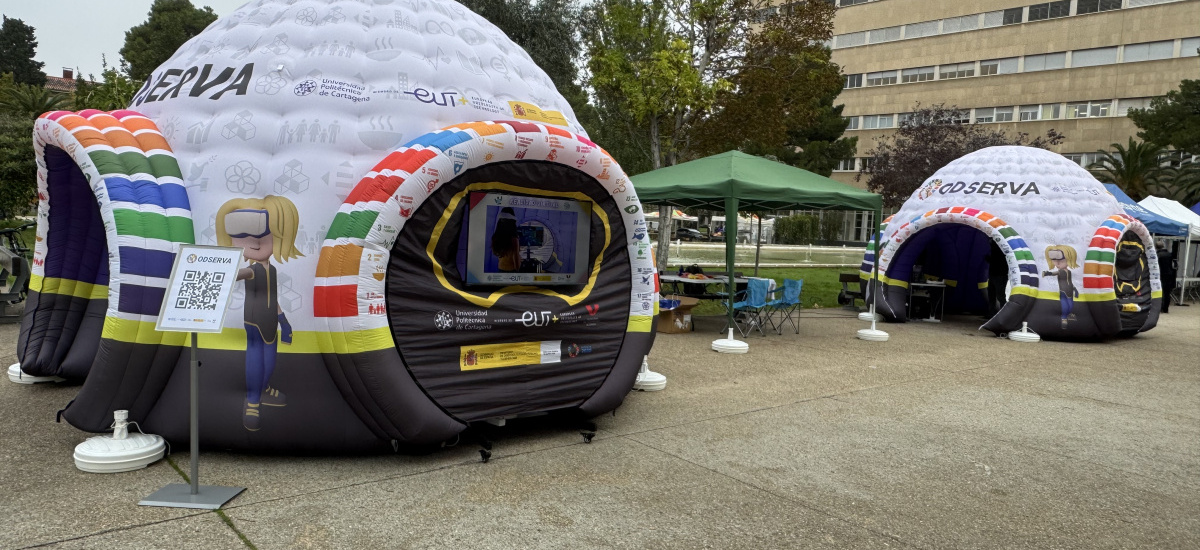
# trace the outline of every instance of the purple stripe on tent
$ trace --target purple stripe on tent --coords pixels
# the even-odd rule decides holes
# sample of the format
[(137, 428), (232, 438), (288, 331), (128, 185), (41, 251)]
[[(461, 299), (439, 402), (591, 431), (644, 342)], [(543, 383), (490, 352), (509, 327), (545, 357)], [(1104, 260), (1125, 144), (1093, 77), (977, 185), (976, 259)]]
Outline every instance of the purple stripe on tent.
[(119, 294), (118, 311), (125, 313), (147, 315), (158, 315), (166, 292), (164, 288), (127, 284), (122, 284), (119, 288)]
[(120, 267), (120, 273), (146, 276), (150, 277), (169, 278), (175, 257), (175, 253), (169, 252), (143, 249), (134, 247), (123, 246), (119, 247)]
[(107, 286), (109, 281), (107, 240), (98, 204), (87, 180), (72, 158), (59, 148), (47, 145), (45, 152), (48, 197), (50, 208), (46, 235), (47, 243), (47, 257), (43, 259), (43, 273), (45, 277), (66, 279)]

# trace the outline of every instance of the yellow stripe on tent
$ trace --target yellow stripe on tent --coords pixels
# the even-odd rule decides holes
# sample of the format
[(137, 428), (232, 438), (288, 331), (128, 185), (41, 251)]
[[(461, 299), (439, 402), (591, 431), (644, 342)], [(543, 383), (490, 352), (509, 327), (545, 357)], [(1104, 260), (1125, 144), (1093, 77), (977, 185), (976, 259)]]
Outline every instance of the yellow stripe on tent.
[[(1040, 291), (1030, 287), (1022, 285), (1013, 288), (1011, 294), (1029, 296), (1036, 299), (1058, 301), (1060, 298), (1058, 291)], [(1083, 294), (1073, 299), (1077, 302), (1095, 302), (1116, 301), (1116, 295), (1114, 291), (1091, 294)]]
[(627, 332), (642, 332), (644, 333), (653, 331), (653, 322), (654, 318), (649, 316), (630, 316), (627, 329)]
[[(315, 331), (294, 331), (292, 344), (278, 343), (277, 349), (280, 354), (308, 354), (327, 353), (348, 354), (395, 348), (388, 326), (349, 333), (331, 333)], [(128, 320), (109, 317), (105, 321), (103, 337), (122, 342), (184, 346), (188, 345), (187, 333), (156, 331), (152, 322)], [(198, 335), (199, 348), (233, 351), (246, 351), (246, 333), (244, 329), (226, 328), (220, 333), (203, 333)]]
[(44, 294), (56, 294), (88, 299), (108, 299), (108, 286), (67, 279), (40, 276), (35, 274), (30, 277), (29, 289)]

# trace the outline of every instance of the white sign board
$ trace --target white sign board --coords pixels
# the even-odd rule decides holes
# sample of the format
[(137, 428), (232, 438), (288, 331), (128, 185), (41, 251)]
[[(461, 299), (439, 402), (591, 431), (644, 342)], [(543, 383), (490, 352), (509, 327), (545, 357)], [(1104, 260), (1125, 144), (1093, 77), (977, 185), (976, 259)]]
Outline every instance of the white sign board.
[(226, 310), (243, 256), (243, 248), (192, 245), (181, 245), (176, 256), (166, 294), (155, 328), (160, 331), (221, 333)]

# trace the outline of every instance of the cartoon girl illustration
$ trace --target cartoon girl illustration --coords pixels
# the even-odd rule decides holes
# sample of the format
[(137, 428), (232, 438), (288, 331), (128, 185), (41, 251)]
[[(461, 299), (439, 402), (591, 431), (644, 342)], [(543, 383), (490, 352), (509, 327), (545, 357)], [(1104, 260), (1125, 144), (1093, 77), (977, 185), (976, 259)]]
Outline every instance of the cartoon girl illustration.
[(1078, 297), (1079, 293), (1072, 280), (1070, 269), (1078, 269), (1076, 249), (1066, 245), (1053, 245), (1045, 248), (1045, 256), (1050, 270), (1042, 271), (1042, 276), (1056, 276), (1058, 284), (1061, 310), (1061, 327), (1065, 329), (1068, 325), (1068, 321), (1075, 320), (1075, 316), (1072, 312), (1074, 299)]
[(243, 421), (246, 430), (255, 431), (259, 429), (261, 406), (286, 407), (286, 395), (269, 385), (275, 366), (278, 340), (290, 345), (292, 341), (292, 328), (279, 304), (276, 267), (271, 263), (272, 256), (278, 263), (304, 256), (295, 245), (298, 223), (298, 213), (294, 204), (285, 197), (269, 195), (261, 199), (241, 198), (228, 201), (221, 206), (215, 219), (218, 245), (244, 248), (244, 257), (251, 263), (238, 271), (237, 279), (246, 281), (244, 320), (247, 342), (245, 361), (246, 393)]

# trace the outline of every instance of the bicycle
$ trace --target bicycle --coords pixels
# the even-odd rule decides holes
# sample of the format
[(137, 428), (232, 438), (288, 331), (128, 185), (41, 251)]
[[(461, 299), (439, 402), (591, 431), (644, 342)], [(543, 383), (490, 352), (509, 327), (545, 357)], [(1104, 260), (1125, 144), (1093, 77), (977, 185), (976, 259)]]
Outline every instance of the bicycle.
[[(0, 230), (0, 303), (7, 305), (14, 305), (22, 302), (26, 299), (29, 287), (31, 272), (29, 254), (31, 250), (26, 244), (22, 235), (23, 231), (36, 226), (36, 222), (28, 222), (19, 226)], [(8, 316), (7, 308), (4, 308), (0, 316)]]

